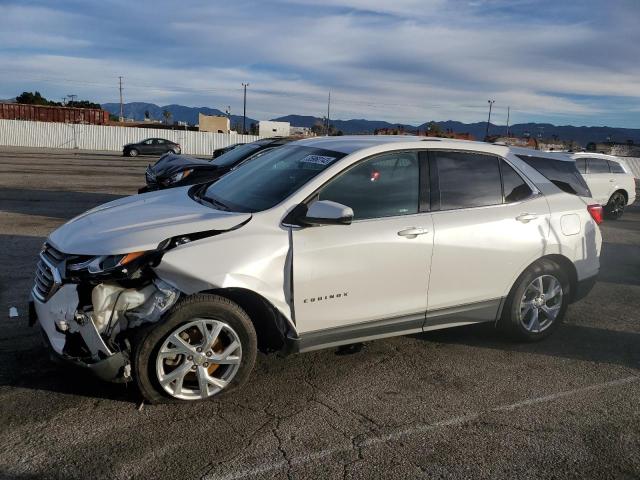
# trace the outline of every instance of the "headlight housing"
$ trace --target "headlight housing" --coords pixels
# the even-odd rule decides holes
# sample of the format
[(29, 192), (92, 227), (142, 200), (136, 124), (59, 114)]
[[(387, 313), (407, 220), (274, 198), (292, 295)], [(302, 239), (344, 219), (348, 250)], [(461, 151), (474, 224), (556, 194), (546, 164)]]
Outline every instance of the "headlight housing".
[(166, 180), (162, 183), (165, 185), (170, 185), (178, 182), (182, 180), (192, 173), (193, 169), (186, 169), (171, 176)]
[(128, 276), (140, 267), (147, 255), (152, 252), (141, 251), (124, 254), (114, 255), (104, 255), (96, 256), (78, 263), (67, 263), (67, 270), (70, 277), (86, 275), (93, 276)]

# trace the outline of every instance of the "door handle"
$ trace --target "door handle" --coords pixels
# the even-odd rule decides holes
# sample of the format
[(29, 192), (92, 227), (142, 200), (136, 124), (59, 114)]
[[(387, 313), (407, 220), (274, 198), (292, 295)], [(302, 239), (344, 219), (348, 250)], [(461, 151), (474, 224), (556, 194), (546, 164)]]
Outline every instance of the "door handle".
[(615, 180), (614, 179), (610, 179), (609, 182), (613, 183)]
[(398, 236), (403, 236), (411, 239), (416, 237), (416, 236), (428, 233), (428, 230), (424, 228), (418, 227), (411, 227), (407, 228), (397, 232)]
[(516, 217), (515, 219), (523, 223), (527, 223), (538, 218), (538, 214), (527, 213), (523, 213)]

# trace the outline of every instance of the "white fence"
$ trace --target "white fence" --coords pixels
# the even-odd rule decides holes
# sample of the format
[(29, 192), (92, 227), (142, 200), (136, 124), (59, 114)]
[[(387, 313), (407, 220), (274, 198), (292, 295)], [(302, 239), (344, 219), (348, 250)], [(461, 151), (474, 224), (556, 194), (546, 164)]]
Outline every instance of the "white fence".
[(39, 147), (46, 148), (75, 148), (91, 150), (100, 150), (121, 152), (124, 144), (137, 142), (146, 138), (157, 137), (168, 139), (181, 145), (183, 153), (195, 155), (211, 155), (213, 150), (235, 143), (246, 143), (261, 139), (259, 136), (188, 131), (111, 126), (86, 125), (15, 120), (0, 120), (0, 145), (7, 146)]
[(622, 158), (629, 167), (632, 172), (636, 178), (640, 179), (640, 158), (636, 157), (619, 157)]

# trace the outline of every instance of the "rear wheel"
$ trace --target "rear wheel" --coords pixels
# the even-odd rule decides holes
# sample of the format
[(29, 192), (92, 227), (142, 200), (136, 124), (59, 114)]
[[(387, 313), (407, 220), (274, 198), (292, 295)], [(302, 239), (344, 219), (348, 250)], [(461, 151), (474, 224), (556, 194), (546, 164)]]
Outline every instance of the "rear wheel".
[(178, 150), (173, 148), (168, 150), (170, 151), (169, 152), (174, 154), (178, 154)]
[(233, 391), (245, 383), (254, 365), (257, 352), (256, 334), (249, 317), (239, 306), (225, 298), (215, 295), (195, 295), (178, 303), (163, 321), (148, 327), (137, 344), (133, 355), (135, 378), (144, 397), (153, 403), (172, 401), (188, 401), (209, 399)]
[(615, 192), (611, 197), (604, 210), (607, 218), (615, 220), (620, 218), (624, 212), (624, 209), (626, 205), (626, 198), (622, 192)]
[(135, 157), (139, 155), (139, 151), (137, 149), (133, 148), (128, 151), (128, 155), (131, 157)]
[(570, 285), (566, 274), (557, 263), (547, 259), (543, 259), (530, 266), (517, 280), (505, 303), (499, 325), (508, 335), (515, 339), (525, 341), (535, 341), (540, 340), (551, 334), (561, 323), (569, 303)]

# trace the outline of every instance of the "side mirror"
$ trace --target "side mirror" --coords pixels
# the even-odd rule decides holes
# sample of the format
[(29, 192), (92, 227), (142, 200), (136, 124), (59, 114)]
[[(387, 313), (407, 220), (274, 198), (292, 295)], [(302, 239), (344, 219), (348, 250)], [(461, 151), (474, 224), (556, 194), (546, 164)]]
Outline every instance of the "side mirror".
[(309, 225), (347, 225), (351, 224), (354, 214), (352, 208), (333, 201), (325, 200), (319, 200), (310, 205), (306, 213), (301, 219), (302, 223)]

